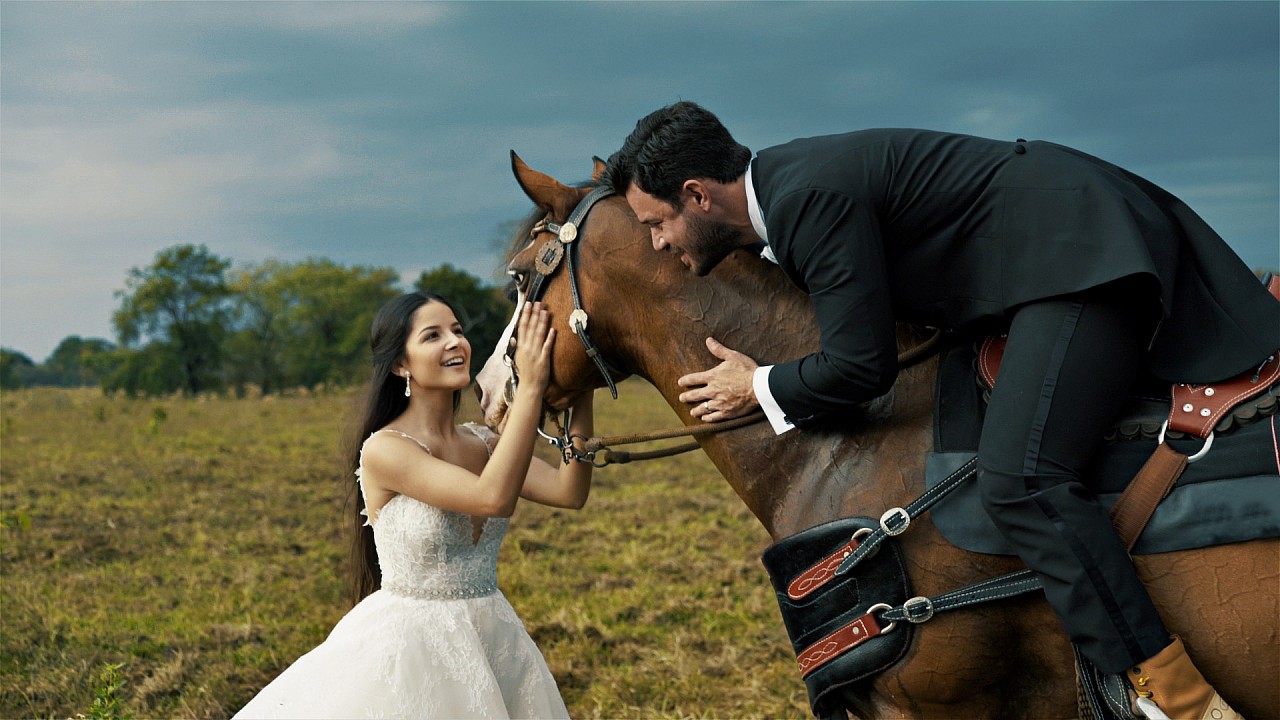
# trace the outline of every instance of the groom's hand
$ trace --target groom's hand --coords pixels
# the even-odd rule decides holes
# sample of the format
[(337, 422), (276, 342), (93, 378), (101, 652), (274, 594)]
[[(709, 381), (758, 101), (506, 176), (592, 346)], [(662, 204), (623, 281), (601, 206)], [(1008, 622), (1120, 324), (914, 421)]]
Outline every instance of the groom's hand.
[(691, 416), (709, 422), (722, 421), (746, 415), (758, 407), (753, 388), (753, 376), (758, 364), (749, 357), (722, 344), (713, 338), (708, 337), (706, 343), (709, 351), (723, 362), (706, 371), (686, 375), (677, 380), (680, 387), (694, 388), (680, 394), (679, 400), (692, 405)]

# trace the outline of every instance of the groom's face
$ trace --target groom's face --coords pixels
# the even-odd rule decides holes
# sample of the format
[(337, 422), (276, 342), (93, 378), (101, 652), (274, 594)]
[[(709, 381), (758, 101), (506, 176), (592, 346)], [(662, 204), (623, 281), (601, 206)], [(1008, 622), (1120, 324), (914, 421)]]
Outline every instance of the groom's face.
[(691, 201), (678, 208), (645, 192), (632, 183), (625, 196), (636, 217), (649, 228), (653, 248), (657, 251), (667, 251), (677, 256), (683, 264), (699, 276), (705, 275), (737, 247), (737, 235), (730, 226), (723, 222), (704, 217), (699, 207)]
[(686, 255), (690, 261), (689, 265), (696, 275), (705, 276), (726, 257), (739, 246), (738, 232), (725, 222), (708, 218), (696, 209), (685, 208), (682, 212), (686, 227), (685, 235)]

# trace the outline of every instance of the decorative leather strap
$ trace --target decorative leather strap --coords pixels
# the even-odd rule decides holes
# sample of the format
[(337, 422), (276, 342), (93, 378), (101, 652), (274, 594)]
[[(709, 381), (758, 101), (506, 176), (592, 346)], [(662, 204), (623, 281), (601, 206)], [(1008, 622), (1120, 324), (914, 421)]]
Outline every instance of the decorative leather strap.
[(1163, 500), (1187, 465), (1188, 457), (1178, 452), (1165, 443), (1161, 443), (1128, 485), (1110, 511), (1111, 520), (1126, 547), (1131, 549), (1153, 514), (1157, 505)]
[(1280, 351), (1273, 354), (1255, 370), (1246, 372), (1227, 381), (1204, 385), (1175, 384), (1172, 388), (1172, 401), (1168, 423), (1169, 429), (1197, 436), (1203, 439), (1207, 437), (1221, 418), (1238, 404), (1268, 389), (1280, 378)]
[(842, 561), (856, 550), (859, 544), (860, 539), (856, 534), (848, 542), (795, 578), (788, 584), (787, 593), (792, 600), (800, 600), (811, 594), (833, 578), (837, 569)]
[(797, 661), (802, 677), (807, 676), (818, 668), (855, 647), (881, 634), (880, 625), (873, 614), (869, 612), (817, 641), (798, 656)]

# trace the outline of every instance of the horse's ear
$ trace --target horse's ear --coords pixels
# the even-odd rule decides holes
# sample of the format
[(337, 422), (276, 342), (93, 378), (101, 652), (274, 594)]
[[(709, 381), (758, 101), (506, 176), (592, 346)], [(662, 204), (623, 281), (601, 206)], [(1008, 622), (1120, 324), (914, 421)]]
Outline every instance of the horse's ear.
[(511, 157), (513, 174), (524, 192), (534, 203), (545, 210), (553, 212), (563, 207), (567, 203), (576, 203), (576, 190), (564, 185), (548, 175), (532, 169), (512, 150)]
[(598, 184), (603, 180), (607, 167), (606, 162), (597, 156), (592, 156), (593, 163), (592, 182)]

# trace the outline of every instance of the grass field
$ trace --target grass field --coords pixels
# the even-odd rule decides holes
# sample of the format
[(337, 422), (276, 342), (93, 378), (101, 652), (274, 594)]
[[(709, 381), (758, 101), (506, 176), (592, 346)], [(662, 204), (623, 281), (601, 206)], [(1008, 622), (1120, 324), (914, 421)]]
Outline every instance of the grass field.
[[(0, 401), (0, 718), (66, 718), (89, 713), (105, 666), (118, 663), (125, 683), (116, 695), (120, 714), (141, 718), (228, 717), (291, 661), (320, 642), (346, 610), (343, 504), (350, 481), (339, 468), (338, 449), (356, 397), (353, 392), (286, 397), (135, 400), (105, 397), (97, 391), (41, 389), (5, 392)], [(599, 470), (587, 509), (572, 513), (521, 503), (499, 560), (499, 583), (546, 657), (574, 718), (808, 717), (805, 694), (759, 557), (769, 538), (704, 456), (697, 454)], [(597, 427), (603, 434), (671, 426), (675, 417), (651, 388), (635, 381), (623, 384), (620, 402), (599, 397)], [(475, 418), (474, 404), (466, 404), (460, 419)]]

